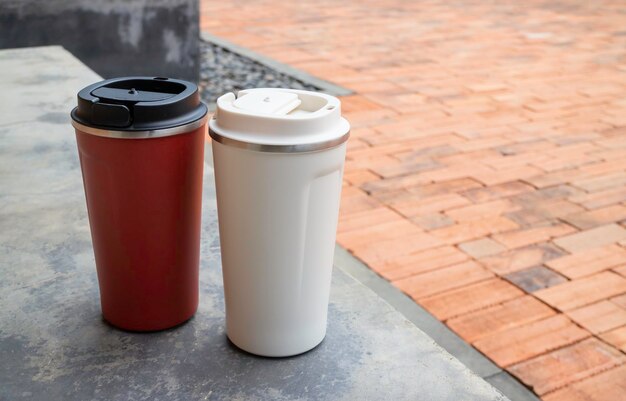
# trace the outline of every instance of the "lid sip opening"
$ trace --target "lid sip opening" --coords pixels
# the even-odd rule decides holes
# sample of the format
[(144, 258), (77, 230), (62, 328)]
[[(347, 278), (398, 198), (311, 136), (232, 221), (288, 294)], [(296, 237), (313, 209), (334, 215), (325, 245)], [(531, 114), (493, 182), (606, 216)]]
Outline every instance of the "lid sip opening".
[(321, 111), (326, 107), (329, 111), (341, 103), (336, 98), (316, 92), (285, 89), (261, 88), (259, 89), (243, 90), (238, 92), (237, 96), (231, 93), (223, 96), (219, 99), (229, 96), (228, 101), (232, 100), (232, 105), (237, 108), (243, 110), (256, 114), (268, 114), (290, 116), (303, 116)]
[(241, 95), (232, 104), (237, 108), (253, 112), (265, 114), (286, 115), (301, 105), (302, 101), (297, 94), (284, 92), (272, 91), (258, 91), (247, 94)]

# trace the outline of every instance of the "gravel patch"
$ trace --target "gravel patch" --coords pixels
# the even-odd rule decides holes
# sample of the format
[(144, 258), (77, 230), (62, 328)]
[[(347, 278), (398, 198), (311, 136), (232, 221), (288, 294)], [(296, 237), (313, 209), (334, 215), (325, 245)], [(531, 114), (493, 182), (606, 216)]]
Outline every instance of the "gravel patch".
[(286, 74), (274, 70), (253, 60), (206, 41), (201, 41), (201, 72), (199, 85), (202, 99), (213, 108), (216, 98), (228, 92), (236, 92), (240, 90), (258, 87), (288, 88), (320, 91), (318, 87), (303, 82)]

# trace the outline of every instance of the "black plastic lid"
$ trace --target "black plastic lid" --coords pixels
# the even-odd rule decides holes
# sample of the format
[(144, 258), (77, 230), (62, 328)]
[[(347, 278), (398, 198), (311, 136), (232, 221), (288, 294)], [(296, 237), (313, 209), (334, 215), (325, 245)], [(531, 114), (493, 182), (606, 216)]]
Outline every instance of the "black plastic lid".
[(201, 102), (197, 86), (193, 83), (181, 80), (158, 77), (125, 77), (106, 80), (87, 86), (78, 93), (78, 106), (72, 110), (71, 115), (74, 120), (83, 125), (96, 128), (119, 131), (149, 131), (175, 127), (188, 124), (198, 120), (205, 116), (208, 111), (207, 106)]

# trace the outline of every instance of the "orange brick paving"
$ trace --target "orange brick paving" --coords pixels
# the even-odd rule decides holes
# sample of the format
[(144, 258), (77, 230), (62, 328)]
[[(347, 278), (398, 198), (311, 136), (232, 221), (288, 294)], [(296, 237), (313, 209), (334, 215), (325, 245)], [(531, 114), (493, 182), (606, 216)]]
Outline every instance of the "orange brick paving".
[(467, 341), (534, 390), (545, 401), (626, 400), (626, 114), (626, 6), (625, 2), (572, 0), (504, 2), (430, 0), (415, 2), (396, 0), (366, 1), (203, 1), (202, 28), (248, 48), (353, 90), (356, 94), (342, 98), (344, 112), (353, 127), (347, 158), (338, 242), (444, 322)]

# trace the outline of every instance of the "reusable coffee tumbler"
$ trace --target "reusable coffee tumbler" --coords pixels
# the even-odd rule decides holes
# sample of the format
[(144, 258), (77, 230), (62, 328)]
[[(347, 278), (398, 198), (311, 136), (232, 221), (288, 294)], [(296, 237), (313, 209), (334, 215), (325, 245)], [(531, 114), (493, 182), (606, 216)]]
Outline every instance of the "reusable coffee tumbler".
[(208, 108), (200, 101), (197, 86), (192, 83), (168, 78), (129, 77), (106, 80), (86, 87), (78, 93), (78, 106), (71, 111), (72, 123), (75, 128), (99, 284), (102, 312), (105, 320), (119, 328), (135, 331), (151, 331), (169, 328), (191, 319), (197, 308), (199, 286), (198, 279), (204, 146)]
[(349, 123), (341, 116), (340, 103), (337, 98), (319, 93), (286, 89), (252, 89), (223, 95), (217, 101), (217, 111), (209, 123), (209, 133), (212, 138), (219, 226), (225, 295), (227, 337), (238, 347), (253, 354), (275, 357), (282, 357), (303, 353), (317, 346), (325, 338), (332, 268), (346, 145), (349, 134)]

